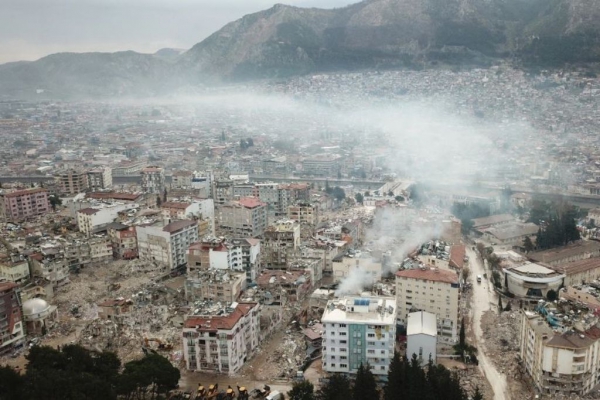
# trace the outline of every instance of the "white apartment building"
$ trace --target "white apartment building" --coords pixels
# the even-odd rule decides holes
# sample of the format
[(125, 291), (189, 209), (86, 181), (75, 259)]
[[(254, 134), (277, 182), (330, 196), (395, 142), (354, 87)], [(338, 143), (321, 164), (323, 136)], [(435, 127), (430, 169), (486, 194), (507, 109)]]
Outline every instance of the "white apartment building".
[(552, 396), (560, 393), (567, 396), (572, 393), (581, 396), (592, 390), (600, 381), (600, 328), (593, 326), (583, 331), (568, 330), (562, 333), (554, 331), (548, 324), (544, 317), (533, 312), (525, 311), (521, 315), (520, 344), (520, 357), (536, 388), (544, 395)]
[(362, 272), (370, 281), (369, 283), (378, 282), (382, 276), (383, 267), (381, 262), (369, 256), (361, 257), (360, 256), (354, 257), (348, 257), (343, 255), (333, 259), (332, 267), (334, 282), (339, 282), (349, 276), (353, 271), (358, 270)]
[(198, 225), (196, 221), (186, 220), (180, 220), (163, 226), (162, 224), (145, 226), (138, 226), (136, 229), (138, 245), (139, 259), (153, 261), (166, 266), (170, 269), (174, 269), (183, 266), (187, 264), (187, 251), (191, 244), (198, 241)]
[(163, 218), (172, 220), (189, 219), (197, 219), (203, 221), (208, 221), (209, 225), (209, 234), (214, 234), (214, 203), (213, 199), (194, 199), (194, 200), (182, 202), (172, 201), (162, 203), (161, 207), (161, 211)]
[(149, 166), (141, 170), (141, 188), (144, 193), (153, 193), (162, 195), (165, 187), (165, 178), (164, 169), (156, 166)]
[(251, 358), (254, 354), (259, 342), (260, 321), (259, 310), (260, 305), (256, 303), (234, 303), (224, 310), (220, 309), (210, 310), (203, 315), (196, 315), (187, 317), (183, 330), (183, 354), (187, 369), (191, 370), (234, 375), (240, 370), (246, 360)]
[(324, 328), (322, 353), (323, 369), (330, 373), (341, 373), (352, 374), (356, 373), (361, 363), (366, 366), (367, 362), (372, 368), (373, 375), (387, 375), (390, 362), (394, 355), (396, 332), (396, 304), (394, 298), (376, 297), (367, 298), (353, 297), (346, 297), (329, 301), (326, 307), (321, 320)]
[(110, 188), (112, 187), (112, 169), (108, 167), (99, 168), (87, 171), (87, 183), (88, 187), (92, 192)]
[(173, 172), (172, 177), (171, 184), (171, 188), (187, 188), (192, 186), (192, 182), (193, 174), (191, 171), (182, 170)]
[(458, 337), (459, 305), (459, 280), (457, 274), (453, 271), (427, 267), (418, 269), (405, 270), (396, 272), (396, 297), (398, 310), (397, 315), (399, 325), (406, 327), (408, 314), (412, 312), (425, 311), (437, 315), (437, 321), (438, 339), (455, 343)]
[(114, 204), (100, 204), (96, 207), (92, 208), (85, 208), (77, 211), (77, 222), (79, 230), (88, 237), (97, 232), (105, 228), (117, 218), (119, 213), (131, 208), (133, 206), (116, 203)]
[(19, 255), (11, 255), (4, 253), (0, 253), (0, 281), (3, 280), (9, 281), (15, 283), (23, 283), (28, 281), (30, 277), (29, 265), (26, 259), (24, 259)]

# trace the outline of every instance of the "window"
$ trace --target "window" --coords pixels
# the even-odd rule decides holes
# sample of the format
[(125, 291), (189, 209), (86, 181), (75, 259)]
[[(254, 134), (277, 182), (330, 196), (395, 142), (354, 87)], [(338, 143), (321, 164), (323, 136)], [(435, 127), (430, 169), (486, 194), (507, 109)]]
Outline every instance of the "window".
[(375, 354), (375, 350), (370, 349), (371, 350), (366, 351), (370, 354)]
[(347, 341), (345, 340), (340, 340), (340, 344), (347, 344)]
[(340, 368), (347, 368), (347, 364), (340, 364)]
[(419, 358), (422, 358), (423, 352), (423, 348), (421, 347), (419, 347)]
[(374, 346), (375, 344), (375, 342), (371, 341), (369, 341), (368, 344), (370, 346)]
[(347, 336), (347, 333), (345, 332), (340, 332), (340, 335), (343, 336)]
[(335, 362), (334, 364), (333, 362), (331, 365), (332, 368), (335, 368), (336, 366)]
[(367, 336), (370, 338), (374, 338), (375, 336), (375, 334), (373, 333), (369, 333)]
[(341, 356), (340, 359), (343, 360), (347, 360), (347, 357), (345, 356)]
[(339, 324), (340, 329), (341, 328), (344, 328), (348, 325), (344, 324)]

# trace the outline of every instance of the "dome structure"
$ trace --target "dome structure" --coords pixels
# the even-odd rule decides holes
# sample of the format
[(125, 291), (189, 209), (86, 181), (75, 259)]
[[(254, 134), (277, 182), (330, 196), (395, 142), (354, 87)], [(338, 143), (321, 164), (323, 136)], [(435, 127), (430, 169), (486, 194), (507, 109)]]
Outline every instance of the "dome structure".
[(34, 318), (42, 316), (50, 310), (50, 306), (44, 299), (37, 298), (26, 300), (23, 304), (23, 314), (25, 318)]

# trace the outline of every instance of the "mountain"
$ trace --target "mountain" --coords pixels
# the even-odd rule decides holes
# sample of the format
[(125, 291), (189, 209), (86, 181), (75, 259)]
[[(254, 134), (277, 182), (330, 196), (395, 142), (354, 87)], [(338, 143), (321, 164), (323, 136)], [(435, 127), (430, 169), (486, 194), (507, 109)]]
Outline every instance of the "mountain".
[(485, 65), (504, 57), (525, 65), (560, 66), (566, 63), (600, 63), (600, 0), (366, 0), (343, 8), (329, 10), (300, 8), (278, 4), (268, 10), (248, 15), (227, 25), (187, 51), (163, 49), (154, 54), (141, 54), (130, 51), (114, 53), (55, 54), (33, 62), (0, 65), (0, 97), (28, 95), (42, 88), (48, 96), (83, 96), (150, 95), (167, 93), (178, 88), (212, 81), (283, 77), (306, 73), (371, 68), (431, 67), (438, 63), (469, 65)]

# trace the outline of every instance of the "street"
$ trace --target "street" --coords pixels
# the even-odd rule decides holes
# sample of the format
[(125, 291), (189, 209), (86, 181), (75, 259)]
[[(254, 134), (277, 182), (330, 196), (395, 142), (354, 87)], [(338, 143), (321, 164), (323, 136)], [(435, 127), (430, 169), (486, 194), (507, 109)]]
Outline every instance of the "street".
[(467, 254), (469, 258), (469, 265), (471, 269), (471, 278), (473, 285), (473, 289), (471, 313), (471, 319), (473, 322), (473, 331), (477, 341), (476, 346), (479, 350), (477, 354), (479, 362), (479, 366), (483, 374), (488, 380), (493, 389), (495, 400), (510, 400), (510, 397), (505, 376), (499, 373), (492, 361), (487, 357), (481, 324), (481, 318), (484, 312), (490, 309), (490, 304), (497, 304), (498, 300), (491, 286), (490, 275), (488, 272), (488, 279), (483, 279), (481, 283), (476, 282), (477, 275), (483, 276), (486, 271), (476, 252), (467, 245)]

